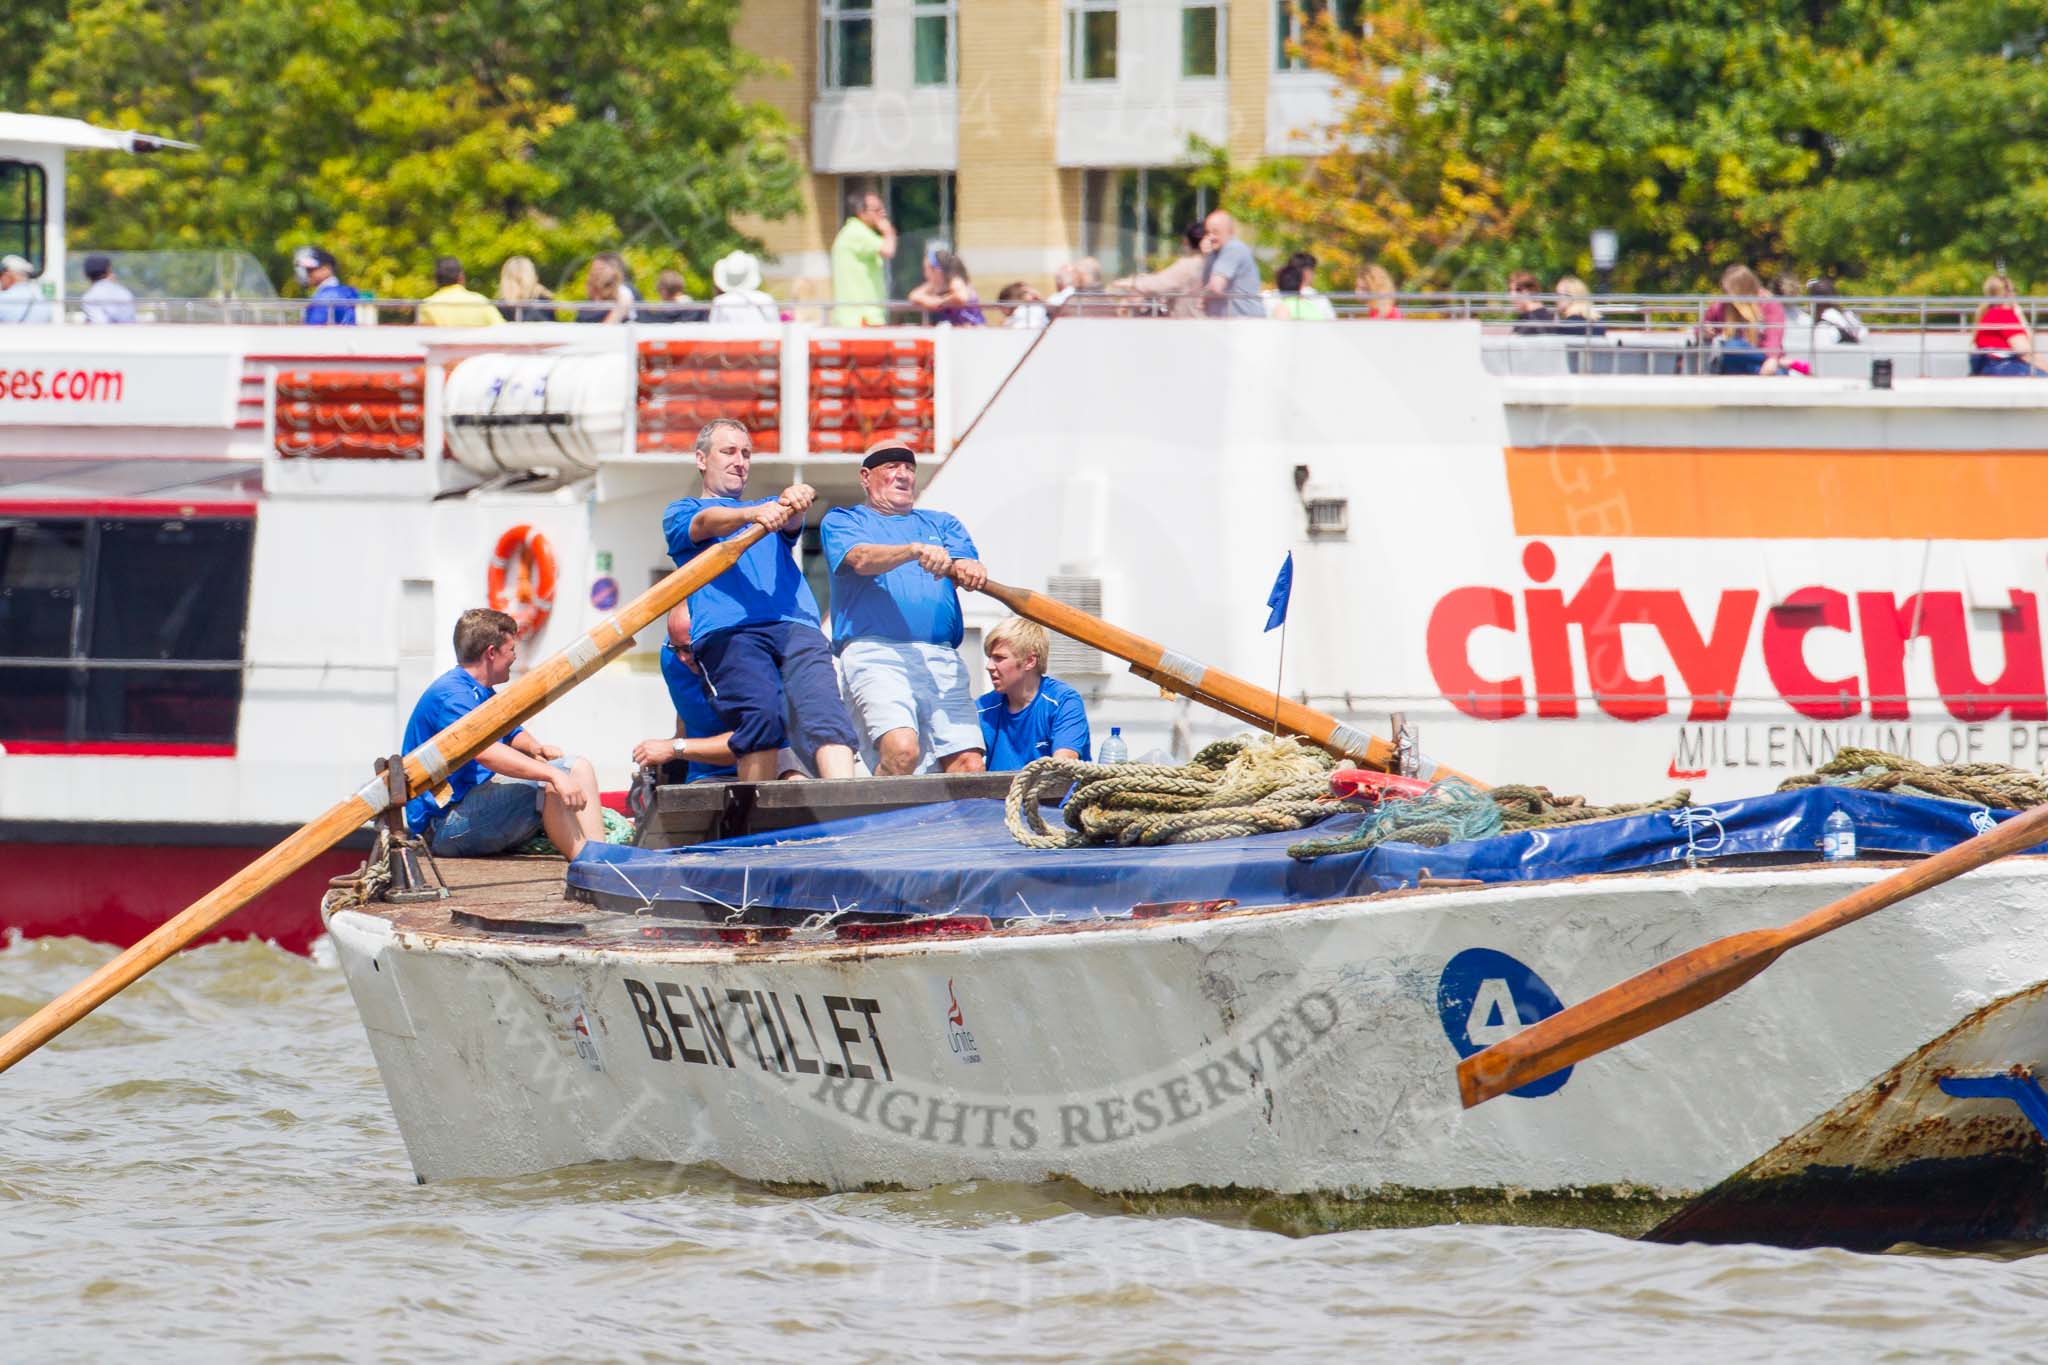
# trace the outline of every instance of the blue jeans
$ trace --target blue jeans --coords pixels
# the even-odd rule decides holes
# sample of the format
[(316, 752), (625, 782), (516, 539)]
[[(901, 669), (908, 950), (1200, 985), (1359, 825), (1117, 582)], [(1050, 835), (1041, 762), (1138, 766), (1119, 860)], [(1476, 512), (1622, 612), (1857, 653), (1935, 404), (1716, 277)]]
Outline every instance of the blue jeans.
[[(470, 791), (425, 834), (430, 852), (437, 857), (477, 857), (500, 853), (519, 847), (543, 829), (541, 811), (546, 792), (541, 781), (494, 775)], [(569, 772), (572, 760), (565, 758), (552, 761), (551, 766)]]

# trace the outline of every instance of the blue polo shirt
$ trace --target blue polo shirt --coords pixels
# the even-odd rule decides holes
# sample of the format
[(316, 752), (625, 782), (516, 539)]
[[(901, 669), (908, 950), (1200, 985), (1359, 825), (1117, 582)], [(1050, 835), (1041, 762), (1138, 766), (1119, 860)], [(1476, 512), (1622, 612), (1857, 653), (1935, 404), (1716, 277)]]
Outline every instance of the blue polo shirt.
[[(407, 754), (495, 695), (495, 689), (479, 682), (459, 665), (436, 678), (421, 695), (411, 713), (403, 738), (403, 752)], [(478, 762), (473, 760), (451, 771), (447, 783), (451, 796), (445, 808), (437, 804), (430, 790), (410, 799), (405, 809), (409, 829), (416, 833), (424, 832), (492, 774)], [(522, 732), (523, 727), (516, 726), (501, 738), (505, 743)]]
[(304, 311), (303, 320), (306, 325), (354, 325), (357, 320), (354, 301), (362, 296), (357, 290), (331, 277), (317, 287), (312, 296), (312, 301)]
[[(799, 519), (792, 519), (781, 533), (763, 538), (743, 552), (737, 564), (689, 596), (693, 648), (713, 634), (743, 625), (791, 622), (818, 627), (821, 619), (816, 602), (791, 549), (803, 530)], [(690, 538), (689, 525), (697, 513), (709, 507), (747, 508), (775, 501), (774, 497), (747, 500), (719, 497), (681, 498), (668, 506), (662, 520), (668, 550), (678, 567), (717, 542), (730, 539), (748, 529), (744, 525), (717, 539), (698, 543)]]
[[(676, 712), (682, 722), (685, 735), (691, 738), (708, 738), (727, 733), (732, 728), (721, 720), (711, 699), (702, 675), (684, 664), (670, 644), (665, 641), (660, 650), (660, 669)], [(728, 780), (737, 776), (734, 765), (715, 766), (691, 760), (687, 764), (686, 781)]]
[(903, 515), (886, 515), (865, 504), (831, 510), (820, 522), (821, 543), (830, 569), (834, 652), (856, 638), (870, 638), (898, 642), (920, 642), (957, 648), (963, 639), (962, 615), (956, 588), (950, 580), (935, 578), (913, 560), (876, 576), (862, 575), (844, 563), (848, 550), (861, 543), (890, 546), (919, 542), (939, 545), (955, 558), (979, 559), (979, 554), (960, 520), (948, 513), (915, 509)]
[(1083, 701), (1078, 691), (1056, 679), (1044, 677), (1032, 702), (1022, 710), (1012, 713), (1003, 694), (994, 690), (977, 699), (979, 718), (985, 744), (987, 770), (1006, 771), (1020, 769), (1034, 759), (1051, 756), (1056, 749), (1073, 749), (1083, 761), (1091, 761), (1090, 732)]

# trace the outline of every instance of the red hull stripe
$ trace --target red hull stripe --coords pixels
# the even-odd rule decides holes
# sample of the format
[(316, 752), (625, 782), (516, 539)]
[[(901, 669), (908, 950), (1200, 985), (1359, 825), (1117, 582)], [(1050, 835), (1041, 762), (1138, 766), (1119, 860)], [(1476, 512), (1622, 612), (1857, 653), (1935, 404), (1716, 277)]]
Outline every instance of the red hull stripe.
[(0, 516), (58, 517), (229, 518), (247, 518), (256, 515), (257, 505), (254, 501), (231, 501), (119, 499), (0, 499)]
[(206, 744), (163, 742), (72, 742), (0, 740), (0, 749), (13, 756), (101, 756), (201, 758), (233, 758), (237, 751), (235, 744)]

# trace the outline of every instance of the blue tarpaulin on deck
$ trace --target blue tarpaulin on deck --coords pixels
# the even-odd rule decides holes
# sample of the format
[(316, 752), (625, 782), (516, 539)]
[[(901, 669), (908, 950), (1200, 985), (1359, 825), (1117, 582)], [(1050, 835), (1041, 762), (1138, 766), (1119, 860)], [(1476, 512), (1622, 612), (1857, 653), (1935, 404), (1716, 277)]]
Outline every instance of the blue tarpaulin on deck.
[(898, 915), (968, 912), (1002, 919), (1035, 916), (1068, 919), (1126, 914), (1136, 902), (1231, 899), (1250, 906), (1324, 899), (1408, 887), (1423, 875), (1488, 881), (1537, 880), (1683, 864), (1690, 846), (1701, 860), (1772, 854), (1818, 855), (1823, 821), (1838, 807), (1853, 819), (1861, 854), (1936, 853), (1977, 833), (1972, 818), (2002, 820), (2012, 815), (1963, 803), (1819, 786), (1693, 808), (1515, 833), (1438, 847), (1386, 843), (1369, 851), (1298, 861), (1286, 855), (1290, 844), (1354, 830), (1364, 816), (1341, 815), (1307, 831), (1149, 848), (1092, 847), (1042, 852), (1017, 846), (1005, 828), (1001, 801), (966, 800), (666, 851), (589, 843), (568, 870), (569, 886), (638, 904), (672, 902), (753, 909)]

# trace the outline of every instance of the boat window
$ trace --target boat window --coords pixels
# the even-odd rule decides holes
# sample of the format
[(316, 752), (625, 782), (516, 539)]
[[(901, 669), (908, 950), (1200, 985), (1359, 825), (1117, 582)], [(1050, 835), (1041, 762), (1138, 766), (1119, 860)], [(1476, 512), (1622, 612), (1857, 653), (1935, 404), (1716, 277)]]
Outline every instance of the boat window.
[(0, 519), (0, 740), (107, 744), (162, 743), (229, 745), (235, 742), (254, 521), (242, 518), (124, 518)]
[(47, 196), (45, 171), (40, 164), (0, 158), (0, 254), (18, 254), (29, 260), (40, 275), (44, 267), (44, 233)]
[[(79, 522), (48, 524), (0, 519), (0, 659), (62, 659), (72, 655), (84, 567), (85, 526)], [(46, 666), (0, 664), (0, 740), (62, 740), (66, 734), (70, 671)]]

